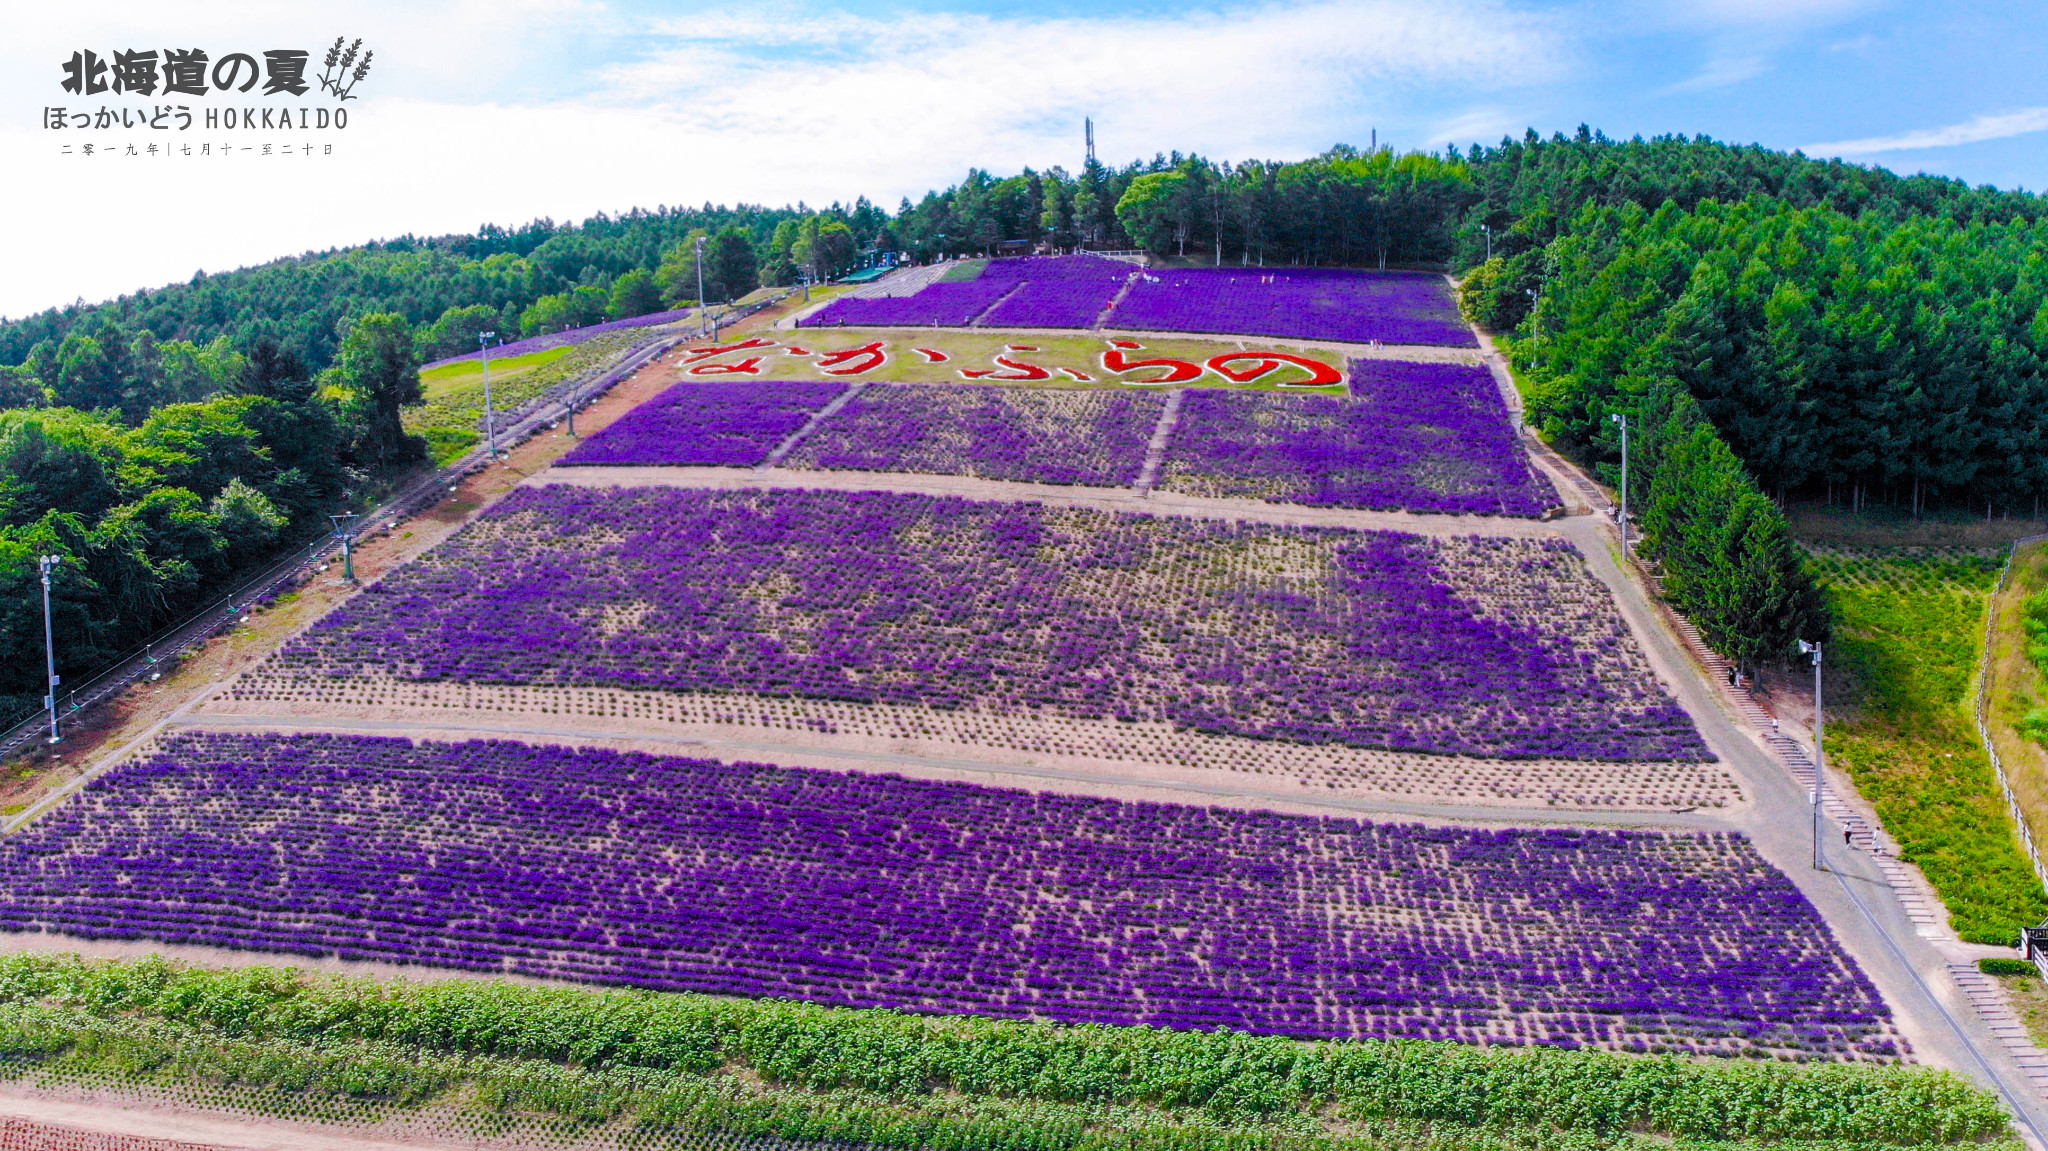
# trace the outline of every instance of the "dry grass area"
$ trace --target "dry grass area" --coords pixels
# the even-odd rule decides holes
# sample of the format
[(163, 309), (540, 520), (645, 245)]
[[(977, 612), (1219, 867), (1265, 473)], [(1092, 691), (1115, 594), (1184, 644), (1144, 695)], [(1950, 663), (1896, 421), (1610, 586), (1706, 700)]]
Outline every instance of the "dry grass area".
[(1229, 785), (1260, 777), (1263, 786), (1330, 797), (1411, 803), (1552, 809), (1665, 811), (1736, 806), (1744, 801), (1733, 775), (1720, 763), (1515, 760), (1417, 754), (1197, 734), (1162, 723), (1132, 723), (776, 697), (412, 681), (368, 674), (338, 677), (265, 669), (245, 677), (199, 711), (204, 716), (349, 718), (479, 726), (502, 724), (545, 738), (547, 731), (601, 729), (674, 738), (767, 743), (840, 752), (1014, 764), (1106, 774), (1162, 784)]
[(2048, 706), (2048, 680), (2026, 650), (2028, 638), (2022, 625), (2025, 599), (2048, 588), (2048, 543), (2036, 543), (2022, 549), (2015, 559), (2006, 584), (1992, 599), (1991, 651), (1987, 672), (1987, 727), (2037, 844), (2048, 844), (2048, 750), (2018, 730), (2028, 713)]

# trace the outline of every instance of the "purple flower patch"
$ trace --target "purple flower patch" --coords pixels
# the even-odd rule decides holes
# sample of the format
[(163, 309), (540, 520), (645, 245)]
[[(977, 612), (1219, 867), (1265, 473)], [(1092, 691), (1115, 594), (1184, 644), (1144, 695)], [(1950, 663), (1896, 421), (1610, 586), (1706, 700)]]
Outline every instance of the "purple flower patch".
[(181, 732), (149, 759), (117, 768), (23, 832), (0, 840), (0, 929), (212, 946), (841, 1005), (1342, 1039), (1396, 1037), (1733, 1054), (1760, 1047), (1810, 1058), (1889, 1054), (1886, 1006), (1798, 889), (1740, 836), (1592, 830), (1478, 830), (1095, 799), (919, 780), (504, 742), (415, 743), (395, 739)]
[(594, 490), (563, 485), (515, 490), (452, 540), (384, 578), (279, 651), (278, 666), (344, 677), (366, 669), (412, 679), (767, 695), (1171, 724), (1179, 730), (1300, 743), (1481, 756), (1665, 761), (1712, 759), (1685, 713), (1659, 684), (1605, 591), (1565, 540), (1432, 539), (1398, 533), (1285, 527), (879, 492)]
[(1549, 484), (1532, 470), (1516, 438), (1498, 389), (1485, 368), (1466, 365), (1352, 359), (1350, 396), (1208, 389), (1188, 389), (1161, 469), (1161, 489), (1222, 498), (1255, 498), (1308, 505), (1534, 517), (1559, 502)]
[(1427, 273), (1295, 269), (1155, 269), (1138, 278), (1104, 325), (1112, 329), (1238, 334), (1362, 343), (1378, 340), (1386, 343), (1475, 347), (1476, 338), (1460, 318), (1443, 277)]
[(998, 480), (1110, 486), (1130, 484), (1141, 470), (1149, 440), (1166, 402), (1158, 393), (1073, 389), (1026, 389), (984, 385), (877, 385), (868, 387), (806, 437), (784, 462), (788, 467), (966, 475)]
[(558, 466), (636, 466), (675, 465), (748, 467), (758, 465), (781, 443), (849, 386), (837, 381), (759, 381), (702, 383), (686, 381), (677, 383), (590, 438), (557, 461)]

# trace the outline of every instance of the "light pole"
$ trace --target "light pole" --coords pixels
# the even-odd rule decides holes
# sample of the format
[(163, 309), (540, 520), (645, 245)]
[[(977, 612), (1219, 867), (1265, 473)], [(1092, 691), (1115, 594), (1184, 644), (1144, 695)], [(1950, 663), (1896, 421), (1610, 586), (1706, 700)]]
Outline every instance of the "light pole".
[(334, 523), (334, 534), (341, 542), (344, 560), (344, 578), (352, 584), (356, 579), (352, 565), (352, 539), (347, 530), (346, 521), (351, 521), (357, 517), (356, 513), (330, 513), (328, 518)]
[(1812, 796), (1813, 840), (1813, 865), (1816, 870), (1825, 870), (1822, 852), (1822, 810), (1825, 760), (1824, 747), (1824, 720), (1822, 686), (1822, 644), (1799, 640), (1798, 646), (1801, 653), (1810, 655), (1814, 673), (1815, 739), (1815, 775)]
[(1539, 296), (1539, 290), (1533, 288), (1525, 290), (1530, 303), (1530, 321), (1532, 338), (1540, 338), (1540, 329), (1536, 310)]
[(1621, 536), (1622, 554), (1625, 559), (1628, 553), (1628, 425), (1625, 413), (1611, 413), (1610, 420), (1619, 426), (1621, 437), (1621, 464), (1620, 501), (1617, 515)]
[(697, 283), (699, 291), (697, 299), (700, 340), (704, 334), (704, 322), (706, 315), (706, 304), (704, 296), (703, 261), (705, 237), (699, 235), (695, 241), (695, 259)]
[(482, 356), (484, 391), (486, 411), (487, 457), (494, 461), (498, 455), (495, 436), (495, 421), (488, 367), (488, 342), (496, 337), (495, 331), (480, 332), (478, 338)]
[(1486, 259), (1490, 262), (1491, 256), (1491, 229), (1489, 224), (1481, 224), (1482, 230), (1485, 236), (1486, 250)]
[(57, 555), (43, 555), (38, 557), (42, 588), (46, 646), (46, 664), (48, 691), (44, 701), (48, 710), (50, 733), (46, 742), (53, 744), (61, 742), (55, 689), (61, 683), (54, 666), (54, 641), (51, 620), (50, 597), (53, 571), (63, 558)]

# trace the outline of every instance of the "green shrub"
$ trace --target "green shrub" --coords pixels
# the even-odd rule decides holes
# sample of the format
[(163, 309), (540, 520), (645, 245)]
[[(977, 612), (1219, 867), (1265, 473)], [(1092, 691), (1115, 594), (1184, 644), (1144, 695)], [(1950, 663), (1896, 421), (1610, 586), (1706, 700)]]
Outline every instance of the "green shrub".
[(115, 961), (24, 955), (0, 957), (0, 1064), (55, 1066), (137, 1082), (235, 1084), (401, 1108), (461, 1095), (496, 1113), (538, 1113), (581, 1125), (636, 1115), (639, 1125), (912, 1147), (1332, 1148), (1378, 1146), (1605, 1146), (1638, 1138), (1950, 1145), (2009, 1136), (2007, 1120), (1994, 1097), (1945, 1072), (1924, 1067), (1705, 1060), (1415, 1041), (1307, 1043), (1271, 1037), (1091, 1025), (1073, 1027), (643, 992), (453, 980), (428, 984), (319, 977), (288, 969), (203, 970), (157, 960)]
[(1985, 957), (1978, 960), (1979, 970), (1985, 974), (1997, 976), (2039, 976), (2038, 968), (2029, 960), (2006, 957)]

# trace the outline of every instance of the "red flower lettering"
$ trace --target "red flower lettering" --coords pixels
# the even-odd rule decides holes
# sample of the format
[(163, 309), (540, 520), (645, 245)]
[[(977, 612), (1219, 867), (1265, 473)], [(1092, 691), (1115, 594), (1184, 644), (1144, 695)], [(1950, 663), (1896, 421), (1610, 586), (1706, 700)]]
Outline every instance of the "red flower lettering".
[[(1308, 370), (1312, 374), (1309, 380), (1281, 384), (1280, 387), (1321, 387), (1340, 383), (1344, 380), (1341, 374), (1326, 364), (1307, 357), (1282, 352), (1260, 351), (1221, 354), (1208, 359), (1207, 366), (1230, 380), (1240, 383), (1252, 382), (1278, 369), (1284, 364), (1292, 364)], [(1245, 359), (1258, 361), (1248, 367), (1239, 370), (1228, 365), (1233, 361)]]
[(881, 366), (887, 359), (882, 341), (875, 341), (860, 346), (826, 354), (819, 359), (818, 365), (826, 374), (841, 375), (860, 374)]
[(730, 345), (718, 345), (686, 349), (683, 363), (694, 363), (727, 353), (774, 346), (774, 341), (756, 337), (748, 340)]
[(1102, 367), (1106, 373), (1119, 374), (1146, 367), (1161, 367), (1169, 369), (1165, 374), (1156, 378), (1123, 381), (1130, 384), (1151, 385), (1182, 382), (1199, 377), (1204, 372), (1202, 367), (1189, 361), (1167, 358), (1135, 360), (1128, 359), (1122, 350), (1112, 349), (1102, 354)]
[(762, 357), (755, 356), (731, 363), (709, 363), (699, 364), (689, 368), (689, 374), (693, 375), (760, 374)]

